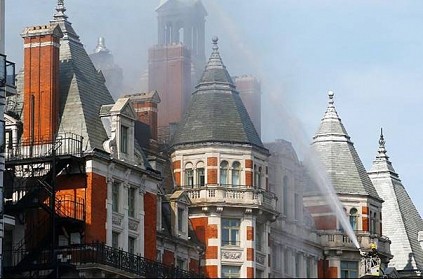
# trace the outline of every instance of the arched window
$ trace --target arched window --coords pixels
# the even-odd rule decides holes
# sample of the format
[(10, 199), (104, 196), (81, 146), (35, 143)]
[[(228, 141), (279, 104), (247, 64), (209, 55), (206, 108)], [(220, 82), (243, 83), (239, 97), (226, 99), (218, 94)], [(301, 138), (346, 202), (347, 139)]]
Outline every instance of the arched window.
[(228, 183), (228, 165), (229, 165), (227, 161), (222, 161), (220, 164), (220, 185), (222, 186), (226, 186)]
[(288, 214), (288, 178), (289, 177), (285, 176), (283, 178), (283, 212), (286, 217)]
[(236, 161), (232, 163), (232, 186), (235, 187), (239, 186), (240, 184), (240, 175), (241, 167), (239, 162), (237, 161)]
[(192, 163), (187, 163), (185, 166), (185, 185), (191, 187), (193, 187), (194, 183), (193, 168), (193, 167)]
[(198, 164), (197, 162), (196, 175), (196, 184), (200, 186), (204, 186), (205, 184), (205, 171), (204, 164), (203, 162), (199, 162)]
[(353, 230), (358, 230), (358, 217), (357, 212), (358, 212), (356, 208), (352, 208), (349, 213), (349, 218), (351, 226)]

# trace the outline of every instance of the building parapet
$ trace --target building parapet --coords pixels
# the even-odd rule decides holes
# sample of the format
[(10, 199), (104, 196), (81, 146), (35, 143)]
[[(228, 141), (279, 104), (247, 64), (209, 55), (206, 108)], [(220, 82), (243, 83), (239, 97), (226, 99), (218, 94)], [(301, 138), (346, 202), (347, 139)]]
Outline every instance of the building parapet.
[[(363, 251), (371, 250), (371, 244), (375, 242), (378, 252), (385, 255), (390, 255), (390, 244), (391, 242), (388, 237), (382, 235), (372, 234), (367, 231), (355, 231), (357, 238), (359, 244)], [(357, 250), (357, 249), (351, 239), (347, 236), (345, 232), (341, 231), (320, 231), (321, 239), (321, 243), (323, 247), (327, 247), (329, 249), (340, 249)]]
[(224, 203), (230, 205), (243, 205), (248, 207), (255, 206), (261, 206), (272, 211), (276, 211), (277, 199), (276, 195), (263, 189), (259, 189), (245, 186), (231, 187), (225, 187), (214, 185), (204, 185), (206, 186), (192, 187), (185, 187), (183, 188), (187, 193), (193, 205), (207, 203)]

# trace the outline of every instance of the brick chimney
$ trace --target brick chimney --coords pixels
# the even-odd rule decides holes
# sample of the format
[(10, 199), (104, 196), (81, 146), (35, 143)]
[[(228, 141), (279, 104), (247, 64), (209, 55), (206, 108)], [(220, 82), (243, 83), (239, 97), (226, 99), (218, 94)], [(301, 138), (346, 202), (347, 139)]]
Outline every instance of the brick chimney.
[(35, 144), (43, 142), (51, 142), (58, 128), (59, 116), (59, 57), (60, 39), (63, 35), (58, 24), (49, 24), (40, 26), (27, 27), (21, 35), (24, 40), (24, 108), (23, 115), (24, 119), (23, 132), (23, 138), (22, 142), (25, 144)]
[(127, 95), (124, 97), (129, 97), (131, 101), (135, 111), (137, 115), (137, 120), (149, 126), (151, 134), (151, 139), (157, 141), (158, 133), (158, 113), (157, 104), (161, 102), (157, 91), (152, 91), (148, 93), (140, 93), (131, 95)]

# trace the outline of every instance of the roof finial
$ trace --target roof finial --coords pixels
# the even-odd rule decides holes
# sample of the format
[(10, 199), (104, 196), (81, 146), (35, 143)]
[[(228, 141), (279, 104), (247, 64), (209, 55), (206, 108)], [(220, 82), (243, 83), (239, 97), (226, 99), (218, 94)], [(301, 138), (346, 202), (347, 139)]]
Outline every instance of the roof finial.
[(213, 45), (213, 49), (212, 47), (213, 51), (217, 51), (218, 49), (218, 44), (217, 46), (218, 38), (219, 37), (215, 36), (212, 38)]
[(381, 127), (381, 130), (379, 142), (380, 147), (384, 147), (385, 146), (385, 142), (383, 134), (383, 130)]
[(329, 100), (329, 104), (332, 105), (334, 104), (334, 99), (333, 101), (334, 94), (335, 93), (331, 90), (328, 91)]
[(65, 14), (66, 9), (64, 5), (64, 0), (58, 0), (57, 4), (56, 9), (57, 12), (54, 14), (54, 18), (57, 19), (65, 19), (68, 17)]

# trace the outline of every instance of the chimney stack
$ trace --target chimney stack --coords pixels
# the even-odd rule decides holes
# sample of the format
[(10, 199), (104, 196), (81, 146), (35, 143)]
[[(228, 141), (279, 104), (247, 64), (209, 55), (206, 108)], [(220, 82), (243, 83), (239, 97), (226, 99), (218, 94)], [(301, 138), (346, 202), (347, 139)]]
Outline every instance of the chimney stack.
[(24, 108), (23, 115), (24, 119), (23, 144), (39, 144), (53, 141), (58, 128), (59, 116), (59, 57), (60, 39), (63, 35), (58, 24), (48, 24), (40, 26), (27, 27), (21, 35), (24, 40)]

